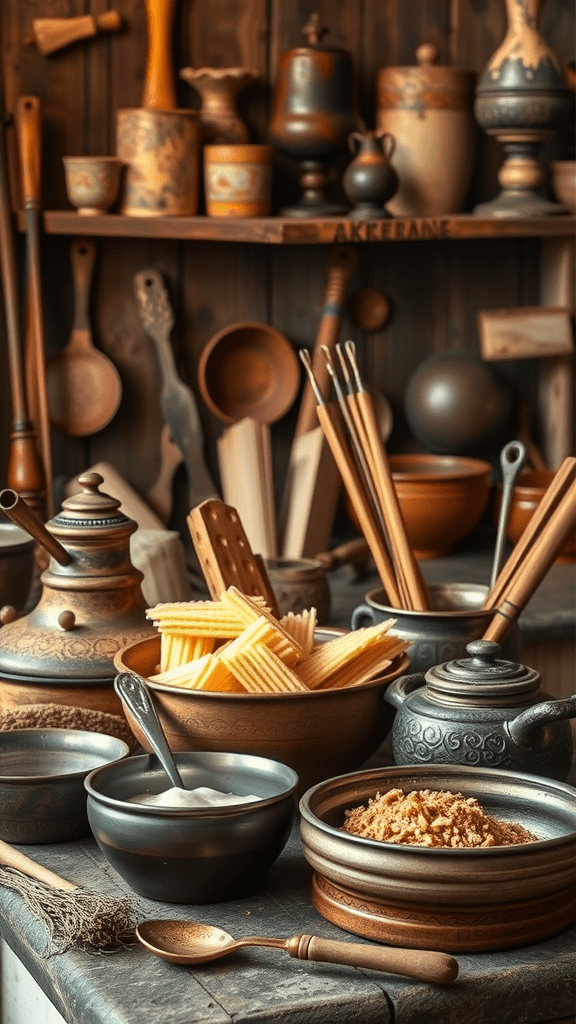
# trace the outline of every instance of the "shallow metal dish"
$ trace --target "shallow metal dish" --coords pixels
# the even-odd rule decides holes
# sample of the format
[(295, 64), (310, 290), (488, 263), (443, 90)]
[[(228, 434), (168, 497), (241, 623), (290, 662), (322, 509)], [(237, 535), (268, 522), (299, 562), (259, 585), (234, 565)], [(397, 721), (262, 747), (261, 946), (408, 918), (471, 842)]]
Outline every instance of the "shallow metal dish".
[(176, 753), (174, 759), (186, 788), (207, 787), (226, 793), (256, 796), (259, 800), (240, 804), (194, 808), (173, 808), (130, 801), (132, 797), (145, 793), (158, 794), (170, 788), (171, 784), (155, 756), (147, 754), (129, 757), (126, 761), (98, 769), (87, 777), (85, 785), (88, 796), (88, 816), (95, 839), (110, 864), (138, 894), (164, 902), (204, 904), (251, 892), (258, 888), (266, 871), (281, 853), (289, 836), (296, 808), (295, 794), (297, 775), (290, 768), (271, 759), (214, 751), (199, 753)]
[[(576, 918), (576, 790), (568, 785), (535, 776), (493, 769), (455, 766), (415, 765), (375, 769), (332, 779), (312, 787), (300, 800), (303, 853), (315, 871), (312, 893), (314, 905), (328, 920), (353, 933), (392, 944), (449, 951), (477, 951), (509, 947), (536, 942), (570, 925)], [(394, 788), (444, 790), (476, 797), (488, 814), (521, 824), (540, 837), (540, 841), (513, 846), (472, 849), (452, 849), (382, 843), (341, 832), (345, 810), (366, 803), (369, 798)]]
[(47, 728), (0, 731), (0, 838), (6, 842), (28, 844), (62, 842), (80, 838), (90, 833), (86, 807), (87, 802), (84, 780), (93, 769), (128, 756), (130, 747), (122, 740), (112, 735), (73, 729)]

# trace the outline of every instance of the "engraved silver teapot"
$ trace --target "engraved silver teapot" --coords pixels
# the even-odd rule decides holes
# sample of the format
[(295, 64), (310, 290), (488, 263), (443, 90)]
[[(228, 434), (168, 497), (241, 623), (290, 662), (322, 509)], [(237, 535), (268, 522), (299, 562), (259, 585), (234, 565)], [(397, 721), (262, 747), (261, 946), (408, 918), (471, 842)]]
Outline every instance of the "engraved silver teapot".
[(392, 731), (393, 758), (396, 764), (452, 764), (505, 769), (538, 775), (564, 781), (569, 773), (573, 751), (572, 733), (568, 719), (576, 717), (576, 693), (567, 699), (555, 699), (540, 689), (540, 675), (536, 670), (500, 658), (500, 645), (492, 641), (476, 640), (466, 645), (467, 657), (443, 663), (424, 672), (404, 676), (393, 681), (383, 696), (396, 710)]

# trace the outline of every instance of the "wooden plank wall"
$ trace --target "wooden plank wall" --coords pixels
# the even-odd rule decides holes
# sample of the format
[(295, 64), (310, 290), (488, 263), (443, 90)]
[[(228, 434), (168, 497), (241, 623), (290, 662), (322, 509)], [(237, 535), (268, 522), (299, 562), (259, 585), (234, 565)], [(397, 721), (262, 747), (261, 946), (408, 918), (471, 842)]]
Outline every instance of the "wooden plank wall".
[[(276, 247), (120, 239), (100, 239), (92, 308), (95, 343), (114, 360), (122, 377), (125, 397), (113, 423), (95, 437), (80, 441), (54, 433), (54, 469), (58, 480), (71, 476), (93, 461), (107, 459), (143, 494), (153, 483), (159, 468), (159, 430), (158, 375), (153, 349), (138, 323), (133, 291), (133, 275), (147, 265), (165, 274), (177, 315), (173, 343), (182, 376), (195, 388), (197, 363), (202, 348), (217, 330), (234, 321), (259, 320), (271, 323), (297, 347), (313, 343), (323, 303), (327, 252), (323, 246)], [(413, 64), (415, 49), (423, 41), (437, 44), (441, 62), (481, 71), (505, 32), (504, 0), (192, 0), (178, 0), (174, 33), (174, 66), (247, 66), (259, 70), (262, 79), (242, 96), (241, 109), (255, 141), (266, 141), (272, 93), (280, 54), (302, 42), (301, 28), (316, 9), (331, 30), (327, 41), (352, 51), (360, 109), (367, 126), (373, 126), (376, 70), (388, 64)], [(61, 155), (114, 153), (116, 109), (141, 105), (147, 40), (145, 0), (23, 0), (2, 0), (0, 11), (6, 108), (12, 112), (18, 94), (38, 94), (43, 108), (42, 201), (45, 208), (67, 208)], [(394, 407), (396, 426), (389, 448), (414, 445), (403, 419), (403, 394), (411, 372), (428, 353), (447, 348), (477, 350), (476, 309), (537, 303), (538, 243), (527, 241), (436, 242), (359, 245), (360, 264), (352, 289), (369, 284), (381, 287), (392, 303), (392, 317), (381, 331), (364, 335), (346, 318), (342, 336), (355, 339), (366, 379), (385, 392)], [(120, 35), (97, 37), (44, 58), (27, 42), (32, 17), (67, 17), (104, 11), (108, 5), (120, 10), (125, 26)], [(72, 321), (72, 295), (67, 239), (45, 236), (42, 241), (46, 344), (48, 357), (66, 342)], [(574, 59), (574, 6), (572, 0), (547, 0), (541, 23), (546, 36), (563, 65)], [(498, 145), (481, 136), (470, 203), (494, 196), (501, 153)], [(296, 186), (295, 167), (279, 157), (275, 169), (275, 203), (291, 197)], [(516, 364), (504, 367), (513, 387), (530, 401), (534, 397), (534, 366)], [(281, 477), (295, 413), (274, 428), (276, 472)], [(6, 372), (0, 386), (0, 458), (4, 468), (10, 419)], [(200, 404), (209, 460), (216, 474), (214, 442), (223, 427)], [(198, 106), (194, 90), (177, 78), (178, 99), (181, 106)], [(0, 325), (0, 356), (6, 364), (3, 316)]]

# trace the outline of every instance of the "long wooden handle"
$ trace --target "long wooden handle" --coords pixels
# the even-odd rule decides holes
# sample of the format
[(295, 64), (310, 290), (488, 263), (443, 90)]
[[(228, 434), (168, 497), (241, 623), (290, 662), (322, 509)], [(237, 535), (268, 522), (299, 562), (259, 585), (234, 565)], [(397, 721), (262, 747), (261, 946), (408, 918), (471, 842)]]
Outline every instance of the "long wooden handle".
[(317, 408), (317, 415), (336, 463), (357, 515), (360, 526), (371, 552), (383, 586), (390, 604), (395, 607), (401, 607), (401, 600), (392, 566), (382, 537), (371, 511), (367, 495), (348, 449), (334, 407), (329, 404), (324, 405), (320, 404)]
[(518, 570), (542, 531), (543, 527), (548, 521), (572, 482), (576, 479), (576, 457), (568, 456), (564, 460), (554, 476), (550, 484), (490, 590), (485, 600), (484, 609), (490, 609), (496, 607), (514, 575)]
[(74, 299), (75, 305), (73, 330), (78, 331), (90, 332), (89, 306), (91, 286), (96, 258), (96, 245), (92, 239), (78, 238), (72, 240), (70, 247), (70, 255), (74, 289)]
[[(324, 398), (328, 397), (330, 379), (322, 351), (323, 347), (333, 349), (337, 342), (343, 314), (347, 287), (357, 265), (357, 255), (348, 248), (337, 249), (330, 257), (324, 305), (312, 356), (312, 369), (320, 391)], [(305, 381), (295, 431), (296, 438), (318, 426), (315, 397), (309, 381)]]
[(301, 935), (288, 940), (287, 949), (291, 956), (304, 960), (342, 964), (382, 971), (411, 977), (428, 983), (445, 984), (454, 981), (458, 974), (459, 968), (458, 962), (451, 956), (441, 952), (395, 948), (333, 940), (315, 936)]
[(563, 496), (559, 504), (543, 527), (541, 533), (512, 577), (499, 602), (494, 615), (482, 639), (501, 643), (521, 613), (555, 560), (571, 531), (576, 528), (576, 480), (574, 480)]
[(29, 877), (46, 884), (51, 887), (69, 891), (77, 888), (76, 885), (62, 878), (53, 872), (29, 858), (21, 851), (0, 840), (0, 864), (17, 870)]
[(401, 589), (405, 589), (408, 597), (408, 607), (414, 610), (429, 610), (430, 606), (426, 588), (419, 567), (408, 540), (406, 529), (388, 458), (382, 442), (381, 435), (371, 396), (367, 390), (361, 390), (355, 396), (365, 425), (368, 442), (368, 453), (373, 465), (375, 483), (382, 507), (389, 534), (391, 555), (397, 578), (403, 582)]
[(53, 513), (53, 490), (50, 422), (47, 396), (41, 282), (39, 230), (41, 150), (41, 106), (39, 98), (34, 96), (22, 96), (18, 99), (16, 122), (19, 146), (22, 194), (26, 213), (26, 230), (29, 300), (32, 329), (34, 364), (38, 405), (38, 420), (37, 427), (45, 479), (46, 509), (49, 518)]
[(176, 0), (146, 0), (146, 5), (148, 40), (142, 106), (149, 109), (168, 110), (175, 110), (177, 105), (172, 55), (172, 31)]

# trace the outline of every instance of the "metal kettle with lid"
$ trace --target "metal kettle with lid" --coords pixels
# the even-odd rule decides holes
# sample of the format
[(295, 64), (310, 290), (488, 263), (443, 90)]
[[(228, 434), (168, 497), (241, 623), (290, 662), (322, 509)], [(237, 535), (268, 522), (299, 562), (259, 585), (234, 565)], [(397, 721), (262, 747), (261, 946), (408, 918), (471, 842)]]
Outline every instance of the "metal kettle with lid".
[(112, 684), (115, 673), (113, 658), (118, 649), (153, 632), (155, 627), (146, 619), (146, 604), (141, 589), (142, 573), (131, 563), (129, 542), (138, 525), (119, 510), (122, 502), (98, 490), (104, 479), (97, 473), (90, 472), (79, 476), (82, 492), (63, 501), (61, 511), (46, 525), (15, 491), (6, 488), (0, 492), (0, 507), (12, 521), (34, 537), (50, 556), (49, 564), (41, 574), (42, 592), (37, 605), (27, 614), (18, 619), (9, 607), (2, 610), (0, 636), (0, 679), (72, 682), (105, 681)]
[(573, 748), (569, 719), (576, 717), (576, 693), (567, 699), (554, 699), (540, 689), (540, 675), (536, 670), (499, 658), (500, 645), (492, 641), (476, 640), (466, 645), (468, 656), (436, 666), (423, 673), (404, 676), (392, 682), (383, 696), (396, 710), (392, 731), (393, 758), (396, 764), (452, 764), (505, 769), (539, 775), (564, 781), (570, 770)]

